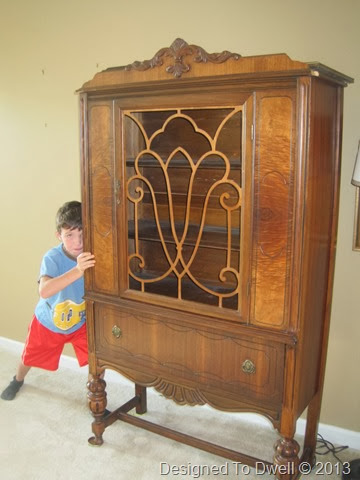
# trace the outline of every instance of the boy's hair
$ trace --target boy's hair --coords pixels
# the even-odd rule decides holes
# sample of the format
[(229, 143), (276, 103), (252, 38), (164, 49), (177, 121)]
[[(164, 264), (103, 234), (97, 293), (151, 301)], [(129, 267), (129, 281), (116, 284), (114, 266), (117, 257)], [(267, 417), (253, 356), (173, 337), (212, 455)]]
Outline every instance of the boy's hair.
[(63, 228), (72, 230), (77, 228), (82, 230), (81, 202), (77, 201), (69, 201), (60, 207), (56, 215), (56, 226), (57, 232), (61, 233), (61, 229)]

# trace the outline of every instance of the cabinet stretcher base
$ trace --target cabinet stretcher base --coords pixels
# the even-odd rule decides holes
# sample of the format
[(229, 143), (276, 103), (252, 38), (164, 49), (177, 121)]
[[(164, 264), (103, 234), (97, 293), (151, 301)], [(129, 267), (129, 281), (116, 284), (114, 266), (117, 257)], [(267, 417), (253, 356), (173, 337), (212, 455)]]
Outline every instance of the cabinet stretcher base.
[(92, 445), (101, 446), (103, 443), (102, 435), (106, 428), (118, 420), (125, 422), (179, 442), (202, 450), (212, 454), (232, 460), (233, 462), (242, 463), (252, 467), (256, 467), (257, 462), (261, 462), (264, 466), (269, 468), (269, 472), (274, 472), (279, 479), (284, 480), (296, 480), (300, 475), (298, 467), (300, 462), (307, 462), (312, 463), (313, 459), (311, 449), (305, 448), (300, 460), (297, 454), (300, 447), (294, 439), (290, 439), (280, 438), (274, 446), (275, 450), (274, 464), (270, 462), (215, 444), (193, 436), (159, 425), (127, 413), (135, 408), (137, 414), (143, 414), (147, 412), (146, 401), (146, 387), (135, 385), (136, 395), (127, 402), (112, 412), (107, 414), (97, 411), (93, 415), (95, 419), (92, 425), (94, 436), (89, 438), (88, 442)]

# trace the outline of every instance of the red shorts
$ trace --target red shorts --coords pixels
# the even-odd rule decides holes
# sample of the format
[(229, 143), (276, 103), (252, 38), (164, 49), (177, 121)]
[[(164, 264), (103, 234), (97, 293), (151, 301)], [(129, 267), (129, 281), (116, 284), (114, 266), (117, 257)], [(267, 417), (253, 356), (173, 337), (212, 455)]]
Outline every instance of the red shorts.
[(87, 342), (86, 323), (78, 330), (73, 333), (67, 334), (62, 334), (51, 331), (42, 325), (34, 315), (32, 321), (29, 326), (28, 332), (22, 356), (22, 361), (24, 365), (53, 371), (58, 369), (61, 354), (66, 343), (71, 343), (74, 349), (80, 366), (88, 365), (88, 353)]

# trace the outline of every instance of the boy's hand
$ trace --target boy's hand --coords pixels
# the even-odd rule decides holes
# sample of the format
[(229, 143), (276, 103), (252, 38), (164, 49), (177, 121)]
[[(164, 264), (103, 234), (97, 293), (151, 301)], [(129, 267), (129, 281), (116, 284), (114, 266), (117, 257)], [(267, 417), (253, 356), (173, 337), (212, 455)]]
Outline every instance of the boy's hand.
[(89, 252), (82, 252), (77, 258), (77, 265), (78, 271), (79, 269), (82, 274), (86, 269), (93, 267), (95, 264), (95, 256)]

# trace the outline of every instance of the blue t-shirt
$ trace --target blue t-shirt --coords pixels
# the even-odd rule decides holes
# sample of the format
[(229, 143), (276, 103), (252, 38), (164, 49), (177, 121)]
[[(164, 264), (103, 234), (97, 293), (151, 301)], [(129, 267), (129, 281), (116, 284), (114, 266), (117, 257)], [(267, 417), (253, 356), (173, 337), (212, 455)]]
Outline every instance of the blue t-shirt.
[[(41, 324), (50, 330), (57, 333), (68, 334), (72, 333), (81, 328), (85, 321), (85, 302), (83, 298), (84, 294), (84, 277), (77, 280), (56, 294), (46, 299), (40, 298), (35, 310), (35, 315)], [(47, 252), (43, 258), (40, 269), (40, 276), (58, 277), (76, 266), (77, 261), (65, 254), (62, 243)]]

